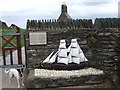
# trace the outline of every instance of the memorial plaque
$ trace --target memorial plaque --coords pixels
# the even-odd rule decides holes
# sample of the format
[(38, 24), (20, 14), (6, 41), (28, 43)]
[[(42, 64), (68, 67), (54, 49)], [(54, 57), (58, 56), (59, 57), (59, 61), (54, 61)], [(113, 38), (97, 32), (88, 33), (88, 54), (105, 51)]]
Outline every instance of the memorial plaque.
[(47, 44), (47, 39), (46, 32), (31, 32), (29, 33), (30, 45), (43, 45)]

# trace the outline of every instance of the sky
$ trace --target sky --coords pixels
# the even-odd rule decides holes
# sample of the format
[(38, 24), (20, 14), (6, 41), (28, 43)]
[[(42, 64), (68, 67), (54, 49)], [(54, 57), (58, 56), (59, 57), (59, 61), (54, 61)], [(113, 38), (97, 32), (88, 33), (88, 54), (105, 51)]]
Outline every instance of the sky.
[(94, 22), (95, 18), (107, 18), (112, 17), (110, 18), (118, 17), (118, 4), (119, 0), (0, 0), (0, 20), (6, 22), (9, 27), (11, 24), (15, 24), (22, 28), (26, 29), (26, 25), (27, 19), (33, 20), (46, 19), (58, 19), (59, 16), (61, 12), (61, 6), (63, 3), (64, 1), (67, 6), (68, 10), (68, 14), (74, 19), (92, 19)]

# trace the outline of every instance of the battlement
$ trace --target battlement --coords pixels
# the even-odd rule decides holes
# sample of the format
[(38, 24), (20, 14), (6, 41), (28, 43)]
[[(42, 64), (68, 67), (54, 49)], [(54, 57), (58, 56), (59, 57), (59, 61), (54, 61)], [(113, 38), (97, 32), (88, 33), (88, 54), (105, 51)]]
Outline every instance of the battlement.
[(94, 27), (97, 28), (120, 28), (120, 18), (96, 18), (94, 23)]
[(64, 29), (79, 28), (92, 28), (93, 26), (92, 20), (90, 19), (75, 19), (77, 20), (74, 19), (61, 21), (60, 19), (60, 21), (55, 19), (53, 21), (52, 19), (48, 20), (44, 19), (46, 20), (41, 19), (43, 20), (28, 20), (27, 23), (27, 29), (34, 30), (49, 29)]
[(43, 20), (45, 19), (37, 20), (27, 20), (27, 29), (30, 30), (39, 30), (48, 29), (52, 30), (61, 29), (70, 29), (85, 28), (120, 28), (120, 18), (96, 18), (94, 23), (93, 24), (92, 19), (76, 19), (64, 20), (60, 21), (62, 20), (52, 19), (47, 19)]

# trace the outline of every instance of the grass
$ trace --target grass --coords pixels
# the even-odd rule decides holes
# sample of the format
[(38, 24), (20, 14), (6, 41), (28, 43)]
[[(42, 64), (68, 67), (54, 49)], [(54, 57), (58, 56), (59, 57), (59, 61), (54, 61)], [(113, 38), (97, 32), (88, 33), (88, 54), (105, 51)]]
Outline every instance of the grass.
[[(17, 30), (15, 29), (0, 29), (0, 34), (5, 33), (16, 33)], [(21, 40), (21, 47), (24, 46), (24, 35), (23, 34), (20, 36)], [(0, 47), (6, 43), (7, 42), (0, 37)], [(16, 45), (17, 44), (16, 41), (16, 36), (11, 42)], [(22, 29), (21, 28), (20, 33), (24, 33), (25, 31), (26, 30)], [(13, 36), (4, 36), (5, 38), (9, 39)], [(10, 44), (9, 44), (4, 47), (14, 47)], [(0, 53), (2, 52), (1, 50)]]

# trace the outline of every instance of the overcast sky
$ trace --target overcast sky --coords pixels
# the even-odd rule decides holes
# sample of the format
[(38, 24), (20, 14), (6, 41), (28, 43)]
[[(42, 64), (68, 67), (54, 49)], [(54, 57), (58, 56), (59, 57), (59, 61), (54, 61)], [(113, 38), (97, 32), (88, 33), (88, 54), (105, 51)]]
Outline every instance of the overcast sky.
[(27, 19), (37, 19), (35, 20), (44, 19), (57, 19), (59, 16), (61, 12), (61, 6), (64, 1), (68, 7), (68, 12), (70, 16), (74, 19), (89, 19), (102, 18), (114, 17), (118, 17), (118, 2), (119, 0), (85, 0), (0, 0), (0, 20), (5, 21), (9, 27), (10, 24), (15, 24), (23, 28), (26, 28), (26, 23)]

